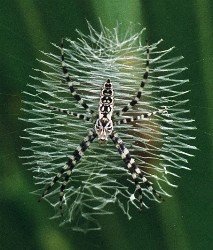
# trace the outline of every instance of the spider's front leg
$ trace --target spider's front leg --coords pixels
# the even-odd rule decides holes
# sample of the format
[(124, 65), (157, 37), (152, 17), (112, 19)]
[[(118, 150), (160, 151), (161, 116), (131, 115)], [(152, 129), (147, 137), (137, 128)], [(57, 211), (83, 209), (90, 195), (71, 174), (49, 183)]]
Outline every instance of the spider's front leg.
[(153, 193), (153, 195), (157, 196), (158, 198), (162, 199), (160, 194), (152, 187), (152, 185), (147, 179), (136, 164), (135, 165), (135, 161), (131, 156), (128, 149), (125, 146), (123, 142), (119, 137), (118, 135), (114, 130), (110, 136), (110, 137), (116, 146), (121, 157), (125, 163), (132, 176), (132, 178), (134, 181), (136, 188), (135, 190), (139, 193), (138, 199), (142, 209), (143, 204), (142, 193), (142, 189), (140, 185), (139, 181), (137, 177), (139, 176), (142, 182), (146, 187), (149, 191)]
[(59, 205), (61, 213), (62, 215), (62, 206), (64, 194), (64, 191), (71, 175), (73, 169), (76, 165), (81, 159), (84, 153), (85, 152), (96, 137), (97, 135), (94, 129), (93, 128), (83, 140), (74, 152), (72, 156), (70, 156), (66, 164), (57, 175), (53, 178), (51, 182), (45, 189), (39, 200), (40, 201), (49, 191), (53, 186), (62, 176), (65, 172), (64, 181), (60, 188), (60, 205)]

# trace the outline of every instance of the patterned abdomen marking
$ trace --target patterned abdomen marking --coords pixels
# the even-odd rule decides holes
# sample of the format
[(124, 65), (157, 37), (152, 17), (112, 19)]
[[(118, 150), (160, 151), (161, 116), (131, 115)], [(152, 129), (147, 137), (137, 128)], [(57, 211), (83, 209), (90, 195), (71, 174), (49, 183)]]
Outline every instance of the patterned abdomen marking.
[(100, 107), (100, 112), (103, 114), (107, 114), (113, 109), (109, 106), (111, 105), (105, 105), (101, 104), (103, 105)]
[(109, 78), (104, 84), (102, 88), (100, 99), (99, 110), (99, 119), (106, 118), (109, 120), (111, 120), (112, 115), (113, 111), (114, 99), (114, 92), (111, 84)]

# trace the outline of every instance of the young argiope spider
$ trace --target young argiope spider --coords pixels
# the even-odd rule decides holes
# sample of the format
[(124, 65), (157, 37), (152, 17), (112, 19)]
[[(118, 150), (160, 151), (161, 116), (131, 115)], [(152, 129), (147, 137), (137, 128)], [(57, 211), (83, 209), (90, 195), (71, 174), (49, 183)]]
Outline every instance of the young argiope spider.
[(65, 113), (63, 114), (74, 116), (80, 119), (94, 122), (94, 126), (76, 149), (65, 165), (52, 180), (48, 186), (46, 187), (39, 200), (39, 201), (48, 194), (49, 190), (53, 187), (56, 182), (63, 177), (63, 181), (60, 187), (59, 207), (62, 215), (62, 208), (65, 189), (74, 168), (79, 162), (85, 152), (96, 137), (100, 143), (104, 143), (110, 138), (115, 145), (129, 172), (135, 185), (135, 193), (137, 193), (137, 198), (140, 203), (140, 207), (143, 208), (142, 185), (155, 195), (158, 199), (162, 199), (160, 194), (156, 191), (144, 175), (131, 156), (129, 151), (122, 140), (113, 128), (117, 125), (125, 123), (130, 123), (136, 121), (142, 121), (156, 114), (167, 114), (167, 109), (164, 107), (157, 111), (142, 114), (138, 116), (133, 116), (129, 118), (122, 118), (122, 115), (136, 105), (141, 99), (143, 89), (147, 83), (149, 75), (149, 67), (150, 61), (149, 57), (150, 53), (150, 49), (148, 43), (146, 50), (146, 68), (138, 91), (135, 97), (125, 106), (119, 111), (114, 111), (114, 92), (112, 82), (108, 78), (103, 85), (100, 95), (100, 100), (97, 114), (91, 109), (75, 90), (65, 62), (64, 53), (63, 40), (62, 38), (61, 49), (61, 59), (63, 76), (67, 83), (71, 94), (78, 103), (86, 110), (87, 114), (84, 115), (48, 105), (48, 108), (56, 112)]

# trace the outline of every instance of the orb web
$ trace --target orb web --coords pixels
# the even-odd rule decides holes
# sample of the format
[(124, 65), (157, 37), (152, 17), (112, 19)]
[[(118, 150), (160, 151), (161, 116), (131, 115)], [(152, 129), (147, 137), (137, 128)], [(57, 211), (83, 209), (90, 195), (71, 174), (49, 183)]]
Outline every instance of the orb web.
[[(173, 48), (162, 49), (162, 39), (149, 45), (150, 49), (150, 76), (142, 94), (141, 101), (130, 111), (123, 116), (139, 115), (144, 112), (151, 112), (166, 106), (168, 111), (168, 115), (157, 115), (146, 121), (119, 125), (115, 128), (143, 173), (153, 184), (158, 192), (164, 196), (170, 196), (166, 190), (168, 185), (176, 187), (175, 177), (179, 177), (182, 169), (189, 169), (187, 158), (193, 156), (193, 150), (197, 148), (192, 143), (194, 139), (193, 132), (195, 128), (187, 107), (188, 100), (187, 79), (181, 79), (181, 74), (186, 68), (176, 66), (183, 57), (179, 56), (173, 56)], [(60, 46), (53, 44), (54, 53), (42, 52), (44, 59), (40, 60), (41, 68), (35, 69), (35, 73), (24, 94), (23, 107), (24, 114), (22, 118), (27, 124), (23, 138), (29, 142), (23, 148), (24, 156), (22, 156), (25, 165), (32, 170), (37, 187), (36, 194), (40, 195), (45, 185), (49, 184), (54, 176), (58, 173), (72, 153), (94, 125), (93, 123), (79, 120), (77, 118), (55, 113), (48, 109), (47, 104), (55, 107), (68, 109), (85, 115), (85, 112), (73, 98), (63, 77), (61, 65)], [(87, 35), (77, 30), (78, 37), (76, 41), (66, 38), (64, 51), (66, 64), (74, 85), (78, 92), (93, 110), (98, 110), (101, 86), (109, 78), (112, 82), (115, 93), (115, 110), (119, 110), (130, 101), (138, 90), (145, 69), (146, 55), (146, 45), (143, 41), (145, 29), (141, 29), (138, 33), (132, 24), (127, 32), (123, 33), (119, 24), (112, 30), (105, 27), (100, 22), (100, 31), (95, 30), (88, 22), (89, 31)], [(111, 204), (117, 204), (130, 220), (134, 209), (141, 209), (134, 195), (134, 185), (113, 143), (109, 142), (101, 147), (98, 142), (94, 141), (73, 171), (71, 178), (65, 192), (65, 205), (63, 218), (58, 212), (60, 180), (45, 197), (46, 201), (56, 209), (53, 218), (59, 218), (61, 225), (69, 223), (73, 230), (84, 231), (100, 229), (99, 216), (114, 213)], [(149, 190), (143, 187), (144, 206), (148, 207), (151, 201), (158, 201)]]

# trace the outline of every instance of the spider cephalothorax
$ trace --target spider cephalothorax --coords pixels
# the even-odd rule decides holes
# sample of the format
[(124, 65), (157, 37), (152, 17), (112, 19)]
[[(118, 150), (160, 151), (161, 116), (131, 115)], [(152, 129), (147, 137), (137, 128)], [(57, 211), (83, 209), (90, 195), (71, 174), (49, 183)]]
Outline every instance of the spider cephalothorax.
[(73, 155), (69, 157), (67, 163), (61, 168), (60, 172), (56, 175), (45, 189), (40, 199), (44, 197), (48, 193), (51, 188), (59, 179), (64, 178), (60, 187), (60, 200), (59, 205), (62, 214), (62, 207), (64, 195), (64, 191), (72, 173), (73, 168), (78, 164), (85, 152), (93, 141), (98, 138), (100, 142), (106, 142), (110, 138), (115, 145), (129, 172), (135, 185), (135, 191), (134, 195), (137, 194), (137, 198), (142, 208), (143, 204), (142, 196), (143, 194), (142, 185), (155, 196), (161, 198), (160, 194), (156, 191), (148, 180), (145, 175), (137, 165), (122, 140), (115, 131), (113, 127), (119, 124), (132, 122), (145, 119), (156, 114), (161, 114), (165, 113), (165, 107), (164, 109), (146, 113), (142, 113), (139, 115), (126, 118), (119, 118), (126, 112), (140, 101), (143, 89), (147, 83), (149, 72), (149, 56), (150, 50), (148, 44), (146, 51), (147, 58), (146, 59), (146, 66), (139, 89), (135, 97), (125, 106), (120, 110), (115, 112), (113, 117), (114, 103), (114, 91), (110, 79), (107, 79), (103, 86), (101, 91), (98, 112), (96, 112), (89, 107), (76, 91), (73, 85), (73, 82), (69, 74), (64, 58), (63, 40), (62, 39), (61, 50), (61, 55), (63, 75), (69, 87), (69, 89), (72, 95), (81, 106), (87, 111), (87, 115), (72, 112), (68, 110), (50, 106), (48, 106), (51, 110), (74, 116), (80, 119), (93, 122), (95, 117), (97, 119), (94, 126), (73, 153)]
[(111, 135), (111, 134), (113, 130), (113, 124), (112, 120), (104, 117), (100, 119), (97, 119), (95, 126), (95, 130), (97, 134), (98, 138), (100, 142), (104, 142), (108, 140), (108, 136)]

